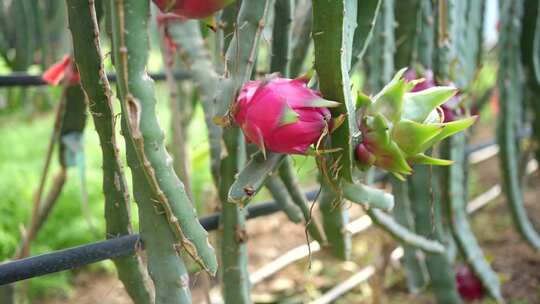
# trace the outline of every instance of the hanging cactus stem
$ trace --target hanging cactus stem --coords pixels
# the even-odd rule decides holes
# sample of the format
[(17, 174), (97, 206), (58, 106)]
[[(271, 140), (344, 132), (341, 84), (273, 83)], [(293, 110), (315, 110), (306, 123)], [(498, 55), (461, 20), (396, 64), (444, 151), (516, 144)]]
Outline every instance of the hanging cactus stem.
[(322, 221), (324, 232), (327, 238), (329, 252), (335, 257), (342, 260), (347, 260), (350, 258), (352, 242), (350, 235), (345, 228), (349, 220), (349, 216), (347, 210), (342, 206), (344, 203), (330, 186), (322, 184), (318, 199), (319, 207), (322, 217)]
[(498, 80), (498, 84), (500, 95), (500, 102), (499, 123), (497, 130), (498, 142), (501, 148), (500, 158), (501, 162), (501, 170), (504, 183), (504, 188), (514, 222), (519, 232), (532, 248), (540, 251), (540, 237), (529, 220), (524, 205), (523, 193), (519, 170), (520, 147), (517, 137), (517, 127), (522, 117), (521, 103), (522, 97), (522, 68), (520, 62), (520, 52), (519, 35), (521, 28), (519, 23), (514, 20), (520, 20), (523, 13), (523, 0), (505, 2), (503, 7), (506, 13), (501, 20), (501, 35), (499, 43), (507, 49), (501, 53)]
[(208, 138), (210, 149), (211, 172), (216, 183), (219, 175), (219, 169), (222, 150), (221, 144), (222, 130), (219, 126), (214, 123), (213, 119), (217, 114), (213, 103), (218, 86), (219, 78), (210, 59), (210, 54), (205, 45), (198, 22), (193, 20), (187, 21), (183, 21), (174, 19), (166, 22), (167, 33), (175, 45), (179, 48), (179, 52), (185, 64), (191, 70), (199, 91), (201, 103), (203, 108), (206, 126), (208, 130)]
[(343, 192), (343, 196), (351, 202), (363, 205), (368, 208), (377, 208), (382, 209), (387, 211), (391, 210), (394, 206), (394, 197), (388, 193), (383, 190), (360, 184), (355, 184), (343, 182), (341, 188)]
[(294, 168), (290, 157), (286, 157), (279, 169), (279, 178), (282, 180), (290, 195), (292, 200), (300, 209), (304, 218), (304, 221), (307, 226), (307, 230), (311, 236), (321, 244), (325, 245), (327, 242), (326, 236), (323, 230), (318, 218), (313, 216), (306, 197), (298, 181), (294, 172)]
[(390, 215), (378, 209), (373, 208), (367, 209), (367, 213), (371, 218), (375, 224), (392, 235), (393, 236), (400, 241), (406, 244), (430, 253), (439, 254), (444, 253), (444, 246), (439, 242), (434, 240), (430, 240), (423, 236), (415, 233), (409, 230), (395, 221)]
[[(415, 229), (417, 233), (425, 237), (432, 237), (437, 241), (441, 243), (448, 243), (447, 237), (444, 230), (442, 219), (442, 213), (439, 198), (431, 195), (439, 192), (435, 185), (437, 179), (430, 172), (431, 168), (419, 165), (414, 168), (415, 174), (408, 179), (409, 187), (409, 195), (415, 220)], [(430, 278), (429, 285), (433, 292), (438, 303), (461, 303), (461, 300), (457, 292), (454, 272), (448, 252), (432, 253), (427, 252), (425, 260)]]
[[(416, 294), (423, 290), (427, 286), (429, 279), (425, 262), (423, 257), (423, 253), (418, 249), (412, 246), (404, 244), (403, 247), (404, 253), (402, 261), (407, 279), (408, 288), (410, 293)], [(411, 207), (411, 202), (409, 198), (408, 187), (407, 183), (401, 181), (396, 178), (391, 177), (392, 189), (396, 204), (392, 214), (397, 223), (412, 231), (415, 231), (414, 218)]]
[[(221, 255), (223, 274), (223, 291), (225, 303), (251, 303), (250, 287), (247, 256), (245, 224), (245, 216), (239, 205), (229, 203), (229, 191), (240, 168), (244, 166), (245, 161), (242, 157), (245, 147), (242, 143), (244, 139), (237, 126), (232, 126), (224, 130), (223, 135), (227, 156), (221, 160), (219, 187), (220, 198), (222, 202), (222, 215), (221, 222), (223, 227)], [(226, 69), (230, 74), (230, 78), (224, 79), (220, 84), (220, 95), (216, 96), (216, 115), (224, 116), (233, 104), (235, 95), (251, 76), (254, 62), (254, 50), (257, 49), (263, 28), (270, 9), (275, 2), (271, 0), (262, 1), (242, 1), (236, 22), (237, 27), (231, 40), (225, 55)]]
[(343, 204), (341, 199), (334, 189), (341, 179), (351, 182), (353, 166), (353, 136), (358, 134), (358, 130), (354, 105), (350, 88), (351, 84), (349, 74), (351, 64), (353, 36), (356, 27), (357, 7), (358, 3), (354, 1), (335, 1), (315, 0), (313, 4), (313, 13), (312, 36), (314, 41), (315, 63), (320, 88), (323, 98), (341, 103), (342, 105), (331, 110), (333, 118), (345, 114), (345, 122), (339, 127), (332, 131), (332, 141), (329, 150), (338, 151), (318, 158), (318, 162), (321, 178), (322, 189), (319, 202), (325, 233), (328, 239), (329, 249), (334, 256), (341, 259), (348, 259), (350, 255), (351, 241), (350, 235), (346, 233), (345, 227), (348, 221), (348, 213)]
[(467, 262), (478, 276), (483, 285), (494, 299), (498, 302), (504, 302), (502, 297), (499, 279), (495, 271), (491, 268), (484, 255), (474, 235), (467, 219), (466, 206), (467, 200), (466, 177), (465, 165), (467, 166), (465, 153), (466, 141), (466, 136), (463, 134), (459, 134), (447, 140), (445, 147), (441, 150), (446, 151), (451, 155), (444, 155), (456, 161), (454, 165), (443, 169), (443, 183), (447, 188), (443, 188), (443, 203), (447, 205), (450, 227), (459, 249)]
[[(88, 97), (88, 103), (94, 120), (94, 124), (100, 140), (103, 162), (103, 191), (105, 198), (105, 212), (107, 237), (115, 237), (132, 233), (129, 210), (129, 194), (120, 156), (118, 152), (117, 141), (114, 126), (113, 103), (111, 91), (105, 75), (99, 40), (94, 38), (99, 36), (99, 31), (95, 8), (86, 0), (68, 0), (68, 12), (70, 28), (72, 32), (74, 52), (74, 56), (81, 78), (81, 84)], [(131, 297), (136, 304), (152, 303), (148, 283), (147, 275), (144, 270), (142, 262), (137, 254), (132, 256), (120, 257), (113, 260), (117, 268), (119, 277)]]
[(333, 132), (332, 139), (332, 148), (342, 148), (334, 160), (339, 159), (339, 176), (349, 181), (352, 181), (352, 169), (354, 160), (352, 143), (353, 137), (358, 131), (354, 104), (350, 89), (351, 84), (349, 74), (351, 62), (351, 52), (354, 33), (356, 27), (357, 5), (356, 1), (346, 1), (342, 0), (329, 2), (322, 0), (313, 1), (313, 27), (312, 32), (315, 48), (315, 64), (322, 96), (326, 99), (340, 102), (344, 106), (332, 108), (332, 116), (336, 117), (342, 114), (346, 115), (345, 123)]
[(369, 47), (373, 38), (377, 24), (378, 23), (381, 9), (384, 0), (370, 0), (363, 3), (363, 7), (359, 6), (357, 16), (357, 28), (354, 35), (352, 53), (351, 70), (354, 70), (357, 64), (361, 62)]
[(229, 189), (228, 194), (228, 201), (243, 206), (247, 205), (263, 186), (266, 180), (273, 171), (280, 165), (284, 158), (284, 154), (270, 153), (265, 160), (262, 153), (263, 152), (256, 152), (251, 158), (251, 159), (244, 168), (238, 175), (236, 179)]
[(287, 191), (287, 189), (281, 179), (276, 176), (271, 176), (266, 180), (266, 185), (272, 196), (276, 202), (284, 212), (291, 221), (295, 223), (300, 223), (303, 219), (301, 211), (297, 205), (293, 203), (292, 199)]
[[(128, 144), (135, 150), (137, 159), (142, 166), (145, 179), (160, 206), (166, 214), (166, 219), (179, 243), (201, 268), (213, 275), (217, 269), (217, 260), (213, 249), (208, 242), (208, 235), (196, 218), (195, 211), (185, 191), (182, 183), (174, 172), (163, 142), (163, 132), (158, 123), (155, 111), (155, 100), (153, 84), (146, 74), (147, 49), (138, 47), (139, 42), (148, 40), (146, 29), (147, 22), (139, 23), (134, 20), (147, 20), (148, 7), (143, 3), (133, 7), (131, 2), (115, 1), (113, 17), (113, 51), (116, 69), (119, 77), (119, 92), (123, 115), (125, 132)], [(125, 14), (133, 13), (133, 21)], [(137, 163), (128, 163), (132, 169)]]

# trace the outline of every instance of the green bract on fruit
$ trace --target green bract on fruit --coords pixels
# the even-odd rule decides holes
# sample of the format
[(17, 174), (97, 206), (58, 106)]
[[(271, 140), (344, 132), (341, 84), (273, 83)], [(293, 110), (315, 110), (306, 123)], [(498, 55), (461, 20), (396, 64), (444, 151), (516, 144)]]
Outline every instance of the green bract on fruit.
[(421, 91), (411, 92), (415, 85), (424, 80), (408, 81), (402, 77), (405, 71), (405, 69), (398, 71), (391, 81), (374, 98), (359, 94), (357, 101), (357, 111), (362, 138), (361, 142), (356, 148), (357, 165), (362, 169), (374, 166), (389, 171), (402, 180), (404, 175), (412, 174), (411, 164), (450, 165), (451, 161), (431, 157), (423, 153), (428, 149), (445, 138), (463, 130), (472, 125), (477, 117), (471, 117), (444, 123), (444, 114), (440, 106), (455, 95), (457, 89), (446, 86), (436, 86)]

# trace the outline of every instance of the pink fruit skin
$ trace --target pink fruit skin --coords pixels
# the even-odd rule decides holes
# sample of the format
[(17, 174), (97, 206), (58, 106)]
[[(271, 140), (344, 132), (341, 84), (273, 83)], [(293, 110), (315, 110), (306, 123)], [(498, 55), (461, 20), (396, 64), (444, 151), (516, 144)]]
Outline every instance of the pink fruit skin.
[[(267, 82), (257, 81), (250, 81), (242, 89), (237, 99), (233, 113), (235, 121), (243, 131), (248, 142), (254, 143), (268, 151), (290, 154), (305, 154), (311, 145), (318, 141), (323, 131), (328, 125), (331, 115), (327, 108), (315, 107), (311, 106), (313, 101), (320, 99), (320, 94), (308, 88), (303, 80), (281, 78), (277, 77)], [(280, 123), (287, 108), (295, 112), (297, 117), (296, 122)]]
[(222, 9), (229, 4), (233, 2), (233, 0), (176, 0), (172, 6), (170, 3), (175, 0), (153, 0), (156, 5), (164, 12), (171, 12), (186, 18), (193, 19), (202, 19), (208, 17), (212, 15), (216, 12)]
[(471, 269), (465, 266), (459, 266), (456, 274), (456, 278), (457, 288), (460, 295), (464, 300), (468, 301), (472, 301), (482, 299), (484, 295), (484, 289), (482, 284), (476, 276), (471, 270)]

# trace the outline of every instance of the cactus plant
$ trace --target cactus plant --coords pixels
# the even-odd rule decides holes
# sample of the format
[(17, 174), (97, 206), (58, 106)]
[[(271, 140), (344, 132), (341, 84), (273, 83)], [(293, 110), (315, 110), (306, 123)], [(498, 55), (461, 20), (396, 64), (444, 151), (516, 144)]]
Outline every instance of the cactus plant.
[[(539, 56), (540, 40), (540, 6), (537, 1), (526, 0), (523, 18), (523, 25), (520, 42), (521, 44), (521, 58), (525, 72), (527, 83), (527, 88), (525, 98), (529, 101), (528, 104), (534, 114), (532, 122), (532, 126), (533, 130), (532, 135), (538, 143), (540, 140), (540, 105), (535, 101), (535, 97), (540, 90), (540, 60)], [(540, 149), (537, 148), (535, 152), (536, 161), (540, 161)]]
[(540, 249), (540, 238), (528, 218), (527, 213), (523, 205), (523, 195), (518, 163), (519, 157), (519, 141), (517, 137), (517, 128), (520, 124), (522, 111), (519, 103), (522, 99), (523, 83), (523, 78), (520, 54), (520, 42), (521, 24), (514, 21), (520, 19), (523, 13), (524, 1), (503, 1), (501, 5), (503, 13), (501, 20), (501, 36), (499, 42), (500, 48), (504, 50), (500, 54), (500, 64), (498, 78), (498, 84), (500, 95), (501, 110), (499, 114), (499, 124), (497, 129), (499, 146), (501, 146), (501, 170), (503, 177), (505, 191), (515, 224), (523, 238), (535, 249)]
[(333, 184), (338, 184), (340, 178), (352, 181), (353, 153), (353, 136), (357, 133), (358, 129), (354, 115), (354, 105), (350, 89), (350, 80), (349, 75), (352, 53), (352, 44), (356, 25), (357, 5), (356, 1), (339, 1), (331, 2), (318, 0), (313, 2), (313, 24), (312, 33), (315, 50), (315, 67), (319, 80), (320, 90), (324, 98), (339, 102), (341, 106), (332, 110), (333, 117), (344, 115), (345, 122), (333, 132), (331, 147), (341, 149), (338, 155), (326, 156), (319, 161), (319, 167), (322, 173), (322, 190), (320, 202), (320, 206), (323, 217), (323, 226), (333, 255), (342, 259), (348, 259), (350, 254), (350, 237), (344, 229), (348, 221), (348, 215), (339, 196), (333, 193)]
[[(403, 260), (410, 292), (418, 292), (429, 286), (439, 303), (461, 303), (454, 266), (457, 249), (485, 290), (498, 302), (503, 301), (497, 276), (486, 260), (471, 229), (466, 212), (468, 163), (465, 149), (468, 136), (460, 133), (474, 122), (465, 109), (482, 53), (483, 12), (486, 1), (430, 0), (338, 0), (184, 1), (168, 0), (116, 1), (67, 0), (77, 66), (80, 70), (82, 91), (75, 72), (67, 83), (66, 94), (78, 100), (67, 105), (61, 132), (61, 171), (55, 180), (63, 186), (71, 156), (79, 153), (68, 144), (74, 130), (75, 144), (82, 144), (80, 134), (84, 125), (84, 92), (100, 139), (103, 158), (103, 184), (108, 238), (131, 233), (128, 190), (116, 144), (112, 99), (99, 43), (99, 16), (104, 12), (107, 30), (112, 36), (112, 59), (116, 74), (128, 165), (132, 173), (134, 198), (138, 206), (142, 241), (148, 258), (148, 273), (156, 290), (153, 295), (138, 255), (114, 259), (120, 278), (136, 303), (191, 303), (189, 276), (184, 257), (190, 257), (198, 268), (221, 277), (224, 303), (251, 303), (245, 207), (265, 186), (291, 222), (306, 224), (306, 231), (336, 258), (349, 259), (353, 242), (347, 230), (349, 216), (345, 202), (359, 204), (373, 223), (397, 240), (404, 248)], [(502, 104), (498, 132), (505, 188), (517, 227), (532, 247), (540, 248), (540, 239), (532, 227), (523, 206), (518, 128), (528, 117), (523, 104), (514, 100), (531, 99), (538, 90), (540, 70), (536, 56), (540, 24), (538, 4), (531, 0), (503, 1), (498, 74)], [(188, 166), (173, 167), (165, 146), (156, 107), (156, 91), (147, 74), (150, 7), (152, 1), (165, 13), (157, 17), (168, 84), (175, 146), (182, 146), (190, 110), (179, 109), (178, 102), (193, 105), (200, 101), (208, 133), (212, 175), (220, 200), (219, 264), (190, 200)], [(0, 5), (0, 13), (6, 17), (6, 9), (18, 17), (23, 13), (34, 17), (9, 24), (0, 18), (0, 52), (8, 64), (21, 70), (54, 57), (55, 47), (43, 44), (53, 35), (46, 28), (64, 15), (53, 11), (59, 0), (48, 0), (32, 6), (27, 0)], [(321, 190), (316, 199), (321, 216), (311, 216), (314, 209), (302, 192), (290, 153), (315, 157)], [(178, 96), (173, 67), (175, 50), (191, 73), (199, 97)], [(391, 174), (392, 193), (368, 184), (375, 168)], [(59, 81), (72, 62), (69, 56), (47, 73), (51, 81)], [(300, 76), (310, 65), (312, 41), (314, 69)], [(178, 149), (175, 159), (187, 160), (186, 152)], [(17, 27), (21, 27), (15, 38), (6, 35)], [(272, 32), (272, 40), (266, 46), (264, 34)], [(51, 196), (58, 195), (60, 187), (52, 187)], [(531, 102), (535, 115), (539, 108)], [(431, 165), (447, 166), (434, 169)]]
[(135, 199), (140, 206), (141, 234), (144, 242), (151, 243), (148, 251), (149, 271), (156, 287), (156, 303), (183, 302), (191, 302), (187, 273), (178, 251), (184, 251), (193, 258), (201, 268), (213, 274), (217, 271), (217, 261), (212, 248), (208, 242), (207, 234), (198, 221), (181, 182), (175, 174), (163, 144), (163, 135), (156, 118), (154, 109), (155, 103), (153, 86), (146, 75), (145, 68), (148, 55), (148, 49), (137, 47), (141, 41), (148, 41), (146, 28), (148, 19), (148, 1), (117, 1), (108, 5), (112, 28), (114, 61), (119, 78), (119, 94), (123, 116), (122, 127), (127, 140), (128, 164), (132, 170)]
[[(99, 36), (99, 31), (95, 8), (88, 0), (68, 0), (68, 15), (73, 38), (74, 56), (81, 78), (81, 85), (88, 97), (88, 102), (95, 126), (100, 139), (103, 161), (103, 191), (105, 198), (105, 212), (107, 237), (116, 237), (132, 233), (129, 210), (130, 198), (118, 149), (114, 126), (113, 103), (111, 90), (105, 75), (99, 39), (93, 39)], [(152, 303), (146, 275), (139, 255), (120, 257), (114, 260), (119, 276), (131, 297), (135, 303)]]

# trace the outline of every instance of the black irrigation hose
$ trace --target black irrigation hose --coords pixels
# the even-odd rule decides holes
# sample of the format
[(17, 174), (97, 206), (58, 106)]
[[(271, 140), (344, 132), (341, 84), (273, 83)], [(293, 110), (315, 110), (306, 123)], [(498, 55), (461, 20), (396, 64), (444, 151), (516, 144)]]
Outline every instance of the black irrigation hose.
[[(7, 284), (43, 275), (79, 267), (89, 264), (121, 256), (133, 254), (137, 245), (142, 245), (139, 241), (139, 234), (134, 234), (71, 248), (10, 262), (0, 265), (0, 285)], [(246, 219), (251, 219), (272, 214), (280, 210), (279, 205), (272, 201), (252, 205), (247, 208), (246, 214)], [(208, 231), (216, 230), (219, 225), (219, 213), (215, 213), (200, 219), (200, 223)], [(468, 147), (467, 154), (477, 151), (496, 144), (495, 140), (490, 140), (483, 143), (472, 145)], [(306, 196), (310, 201), (315, 199), (318, 194), (318, 190), (307, 191)], [(375, 181), (381, 181), (386, 175), (381, 172), (376, 172)], [(526, 137), (530, 130), (525, 130), (519, 134)]]
[[(24, 73), (13, 73), (8, 76), (0, 76), (0, 87), (12, 87), (19, 86), (23, 87), (32, 86), (42, 86), (48, 84), (42, 79), (41, 75), (31, 75)], [(175, 78), (178, 80), (183, 80), (190, 79), (191, 77), (190, 73), (185, 71), (177, 71), (175, 74)], [(166, 76), (162, 73), (154, 73), (149, 76), (156, 81), (164, 81)], [(109, 81), (114, 82), (116, 81), (116, 74), (107, 74)]]
[[(133, 234), (116, 238), (44, 254), (10, 262), (0, 265), (0, 285), (7, 284), (31, 278), (61, 271), (79, 267), (89, 264), (121, 256), (129, 255), (134, 253), (137, 246), (142, 246), (138, 234)], [(279, 205), (272, 201), (256, 204), (248, 207), (246, 211), (246, 218), (251, 219), (272, 214), (280, 210)], [(219, 213), (215, 213), (208, 216), (201, 218), (200, 222), (207, 231), (217, 230), (219, 223)], [(308, 198), (313, 199), (317, 193), (317, 189), (306, 193)]]

